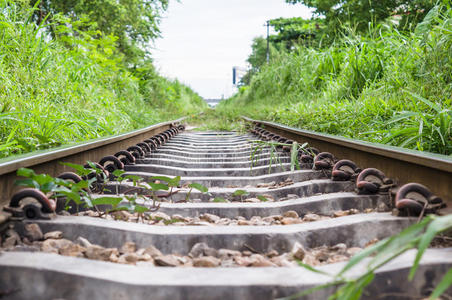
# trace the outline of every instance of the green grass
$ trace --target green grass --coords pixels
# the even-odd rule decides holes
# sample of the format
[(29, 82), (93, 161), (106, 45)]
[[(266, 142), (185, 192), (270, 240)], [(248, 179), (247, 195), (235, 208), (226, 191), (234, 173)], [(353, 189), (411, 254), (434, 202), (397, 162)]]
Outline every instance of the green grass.
[(299, 48), (289, 53), (280, 51), (273, 53), (271, 62), (252, 77), (250, 86), (242, 87), (235, 96), (219, 104), (216, 109), (220, 115), (226, 115), (235, 121), (241, 114), (260, 119), (274, 121), (296, 127), (364, 140), (449, 155), (452, 155), (452, 98), (452, 10), (438, 7), (432, 10), (413, 33), (400, 33), (389, 23), (371, 27), (366, 35), (356, 35), (352, 31), (330, 47), (322, 49)]
[[(115, 37), (103, 35), (95, 30), (78, 31), (77, 24), (57, 27), (56, 38), (49, 34), (48, 28), (39, 27), (30, 19), (31, 11), (22, 9), (11, 2), (7, 4), (3, 0), (0, 4), (0, 85), (0, 158), (61, 145), (124, 132), (162, 121), (201, 111), (207, 106), (201, 98), (191, 90), (177, 81), (168, 80), (158, 75), (151, 63), (143, 64), (138, 68), (130, 69), (125, 66), (120, 55), (116, 49)], [(93, 25), (82, 23), (80, 27), (86, 28)]]
[(207, 131), (211, 130), (216, 131), (244, 131), (244, 123), (238, 118), (229, 111), (224, 111), (222, 110), (209, 108), (205, 110), (202, 114), (193, 115), (189, 120), (190, 125), (195, 127), (195, 130), (203, 131)]

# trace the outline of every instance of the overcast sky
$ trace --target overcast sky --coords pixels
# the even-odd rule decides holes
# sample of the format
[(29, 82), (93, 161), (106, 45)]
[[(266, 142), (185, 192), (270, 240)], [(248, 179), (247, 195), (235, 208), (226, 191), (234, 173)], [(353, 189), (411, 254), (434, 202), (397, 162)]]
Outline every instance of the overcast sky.
[(297, 16), (308, 18), (312, 15), (309, 9), (301, 5), (287, 5), (284, 0), (183, 0), (179, 2), (171, 0), (169, 8), (161, 24), (162, 38), (157, 40), (152, 51), (154, 60), (162, 75), (172, 78), (177, 78), (182, 82), (190, 86), (204, 98), (219, 98), (231, 96), (234, 91), (232, 83), (232, 66), (246, 67), (246, 60), (251, 51), (252, 38), (259, 36), (265, 36), (266, 32), (264, 25), (266, 20), (281, 17), (293, 17)]

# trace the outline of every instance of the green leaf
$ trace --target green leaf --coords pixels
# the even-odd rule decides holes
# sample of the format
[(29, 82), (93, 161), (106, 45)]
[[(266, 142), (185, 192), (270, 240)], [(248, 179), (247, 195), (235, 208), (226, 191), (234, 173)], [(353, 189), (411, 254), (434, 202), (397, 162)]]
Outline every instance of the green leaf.
[[(114, 170), (112, 174), (117, 177), (119, 177), (126, 172), (123, 170), (117, 169), (115, 170)], [(132, 176), (131, 174), (130, 176)]]
[(208, 188), (198, 183), (192, 183), (188, 185), (188, 187), (193, 188), (203, 193), (207, 193), (208, 192)]
[(137, 199), (137, 195), (135, 194), (131, 196), (126, 195), (124, 196), (127, 200), (128, 201), (132, 203), (134, 203)]
[(364, 276), (359, 278), (354, 284), (350, 284), (342, 296), (342, 299), (355, 300), (359, 300), (361, 297), (364, 288), (374, 279), (375, 275), (373, 272), (370, 272), (365, 275)]
[(83, 197), (81, 198), (86, 204), (86, 206), (91, 208), (95, 206), (93, 204), (90, 197)]
[(150, 178), (153, 180), (155, 180), (164, 181), (168, 183), (174, 179), (166, 176), (154, 176)]
[(140, 182), (144, 179), (142, 177), (134, 175), (128, 175), (124, 176), (124, 179), (127, 180), (131, 180), (133, 182), (134, 186), (139, 182)]
[(87, 180), (83, 180), (79, 182), (74, 185), (76, 187), (80, 189), (85, 189), (89, 187), (89, 182)]
[(90, 169), (86, 169), (83, 165), (81, 165), (70, 163), (60, 162), (60, 164), (73, 168), (75, 171), (76, 169), (76, 173), (82, 176), (88, 175), (91, 171)]
[(389, 120), (386, 124), (390, 124), (395, 123), (399, 121), (404, 120), (408, 118), (410, 118), (414, 116), (418, 116), (420, 114), (417, 112), (402, 112), (397, 115)]
[(389, 240), (385, 239), (365, 249), (352, 257), (346, 265), (337, 275), (337, 276), (341, 276), (347, 271), (357, 264), (377, 251), (385, 246), (388, 241)]
[(296, 261), (298, 265), (312, 272), (324, 275), (331, 277), (333, 277), (334, 276), (328, 273), (317, 269), (309, 265), (303, 263), (302, 261), (298, 260)]
[(435, 5), (432, 9), (430, 9), (426, 16), (424, 18), (422, 22), (418, 23), (415, 29), (415, 33), (419, 35), (426, 35), (430, 30), (434, 23), (434, 21), (438, 16), (440, 13), (440, 7), (439, 5)]
[(45, 184), (41, 185), (40, 190), (45, 193), (47, 193), (52, 191), (58, 186), (54, 183), (56, 182), (50, 181), (52, 182), (43, 183)]
[(439, 299), (439, 298), (452, 284), (452, 267), (446, 274), (441, 281), (436, 287), (429, 298), (431, 300)]
[(93, 162), (89, 161), (87, 161), (87, 165), (88, 164), (90, 168), (94, 169), (98, 169), (97, 165)]
[(122, 200), (122, 198), (116, 197), (101, 197), (93, 199), (92, 200), (92, 204), (95, 205), (111, 205), (114, 207), (116, 207)]
[(32, 169), (24, 168), (19, 168), (17, 171), (17, 176), (27, 177), (31, 177), (36, 175), (34, 171)]
[[(446, 215), (448, 216), (435, 217), (432, 222), (428, 225), (427, 229), (420, 239), (418, 247), (418, 251), (413, 265), (410, 271), (409, 278), (411, 280), (413, 279), (416, 271), (418, 267), (422, 256), (427, 248), (430, 244), (434, 237), (440, 233), (448, 229), (452, 228), (452, 215)], [(434, 217), (429, 217), (432, 218)]]
[(409, 249), (414, 247), (419, 239), (419, 235), (423, 232), (425, 227), (431, 220), (427, 217), (419, 223), (410, 226), (406, 228), (398, 234), (389, 238), (386, 243), (384, 247), (380, 249), (369, 265), (380, 266), (378, 265), (383, 264), (390, 259), (399, 255)]
[(179, 185), (181, 178), (180, 176), (175, 176), (177, 177), (172, 178), (165, 176), (154, 176), (150, 179), (157, 180), (167, 182), (168, 186), (171, 187), (176, 187)]
[(250, 194), (247, 191), (243, 190), (237, 190), (231, 195), (234, 196), (246, 196)]
[(227, 202), (227, 200), (221, 197), (215, 197), (212, 201), (212, 202), (219, 203), (223, 202)]
[(441, 111), (441, 107), (438, 105), (434, 103), (429, 100), (422, 97), (421, 96), (406, 90), (404, 91), (406, 92), (418, 100), (422, 102), (438, 113), (442, 112)]
[(40, 186), (37, 182), (30, 178), (26, 178), (28, 179), (18, 180), (16, 180), (15, 183), (16, 186), (22, 186), (34, 188), (39, 189), (40, 187)]
[(114, 209), (117, 210), (121, 210), (134, 211), (135, 205), (133, 203), (127, 202), (125, 203), (120, 203), (122, 204), (118, 206)]
[(149, 211), (149, 208), (145, 207), (146, 206), (136, 205), (134, 209), (134, 212), (141, 213), (143, 213)]
[(165, 190), (165, 191), (169, 189), (167, 185), (163, 184), (158, 184), (150, 182), (151, 183), (148, 183), (152, 190), (155, 191), (161, 190)]
[(62, 186), (69, 187), (75, 184), (74, 183), (74, 182), (63, 179), (57, 177), (55, 178), (54, 179), (55, 184)]
[(66, 187), (64, 186), (60, 186), (55, 188), (54, 187), (53, 192), (58, 193), (71, 193), (72, 191)]
[[(71, 191), (63, 190), (65, 189), (61, 189), (57, 192), (60, 194), (62, 194), (68, 198), (72, 200), (77, 204), (79, 205), (83, 203), (83, 202), (79, 193)], [(87, 205), (92, 208), (91, 201), (86, 201)], [(83, 200), (85, 200), (84, 198)]]
[(256, 198), (263, 202), (267, 202), (268, 200), (266, 197), (261, 195), (257, 195), (256, 197), (258, 197)]
[(177, 187), (180, 183), (181, 180), (181, 176), (177, 176), (175, 177), (169, 181), (168, 180), (168, 185), (171, 187)]
[(126, 179), (134, 181), (139, 181), (143, 180), (143, 178), (139, 176), (135, 175), (128, 175), (124, 176), (124, 179)]
[(42, 186), (46, 184), (50, 183), (54, 181), (54, 178), (52, 176), (45, 174), (40, 174), (33, 176), (33, 180), (35, 180), (38, 184)]

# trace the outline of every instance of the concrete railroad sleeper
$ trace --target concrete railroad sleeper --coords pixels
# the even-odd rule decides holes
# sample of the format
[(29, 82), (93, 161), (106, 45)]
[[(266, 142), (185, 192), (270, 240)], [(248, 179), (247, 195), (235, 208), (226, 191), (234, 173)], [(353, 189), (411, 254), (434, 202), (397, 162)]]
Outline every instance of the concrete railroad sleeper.
[[(61, 210), (61, 197), (54, 203), (48, 196), (29, 188), (15, 193), (0, 215), (1, 243), (3, 251), (0, 256), (0, 295), (12, 299), (44, 298), (49, 299), (273, 299), (291, 295), (327, 282), (330, 278), (297, 266), (297, 259), (332, 274), (339, 271), (350, 257), (377, 241), (398, 233), (418, 220), (419, 206), (434, 214), (445, 209), (446, 203), (427, 188), (417, 183), (399, 185), (380, 170), (361, 166), (335, 153), (323, 152), (320, 146), (301, 149), (295, 157), (301, 169), (295, 169), (291, 145), (296, 141), (293, 130), (285, 132), (283, 127), (247, 119), (252, 126), (248, 133), (185, 131), (179, 120), (154, 126), (150, 132), (139, 132), (141, 139), (102, 152), (103, 157), (96, 156), (95, 160), (111, 182), (99, 184), (103, 194), (119, 194), (123, 199), (121, 203), (126, 203), (124, 192), (147, 196), (135, 203), (152, 209), (143, 215), (124, 211), (109, 213), (110, 205), (98, 206), (99, 212), (79, 208), (71, 214)], [(366, 295), (404, 295), (400, 299), (425, 297), (452, 266), (452, 248), (428, 249), (412, 282), (406, 280), (415, 252), (409, 251), (377, 271), (375, 279), (365, 290)], [(154, 194), (160, 201), (159, 209), (155, 211), (155, 203), (149, 202), (150, 193), (147, 187), (136, 188), (130, 180), (118, 182), (113, 174), (117, 168), (126, 172), (121, 176), (134, 175), (143, 178), (144, 182), (158, 183), (154, 176), (180, 176), (179, 186)], [(331, 287), (303, 297), (303, 299), (326, 299), (336, 288)], [(349, 276), (357, 276), (365, 267), (364, 262), (349, 272)], [(209, 188), (207, 193), (189, 187), (194, 182)], [(61, 160), (71, 161), (71, 156), (60, 155)], [(287, 145), (271, 146), (271, 141)], [(79, 179), (66, 173), (65, 178)], [(34, 166), (23, 162), (17, 166)], [(95, 199), (106, 195), (94, 194)]]

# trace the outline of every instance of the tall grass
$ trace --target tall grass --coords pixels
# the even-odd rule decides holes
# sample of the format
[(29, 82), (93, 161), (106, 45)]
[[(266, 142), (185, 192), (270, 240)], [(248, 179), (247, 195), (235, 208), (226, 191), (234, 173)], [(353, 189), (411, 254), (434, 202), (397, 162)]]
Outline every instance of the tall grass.
[(97, 31), (92, 34), (76, 31), (76, 25), (60, 26), (59, 30), (74, 30), (60, 38), (53, 38), (45, 28), (36, 26), (30, 19), (31, 13), (10, 2), (0, 1), (0, 83), (0, 158), (16, 154), (123, 132), (161, 121), (175, 118), (201, 110), (206, 106), (203, 100), (187, 87), (176, 81), (171, 81), (159, 76), (150, 65), (140, 70), (129, 70), (121, 63), (121, 58), (115, 50), (115, 36), (104, 36)]
[(337, 43), (325, 49), (300, 48), (291, 53), (281, 52), (274, 56), (271, 62), (252, 78), (250, 86), (243, 87), (238, 94), (218, 106), (218, 109), (236, 116), (243, 114), (258, 118), (280, 122), (293, 126), (355, 138), (445, 154), (452, 155), (452, 140), (451, 127), (452, 109), (451, 105), (452, 83), (452, 8), (435, 7), (412, 33), (400, 33), (389, 23), (370, 27), (367, 35), (356, 35), (351, 30)]

